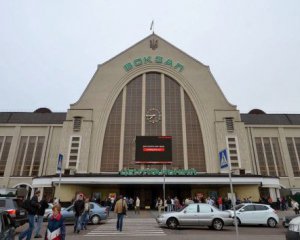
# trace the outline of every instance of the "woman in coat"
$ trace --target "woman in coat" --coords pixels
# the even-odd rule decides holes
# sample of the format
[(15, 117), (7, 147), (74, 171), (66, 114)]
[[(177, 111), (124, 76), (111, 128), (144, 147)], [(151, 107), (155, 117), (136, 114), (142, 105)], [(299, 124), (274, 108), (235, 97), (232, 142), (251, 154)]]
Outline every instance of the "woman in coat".
[(54, 205), (52, 209), (52, 215), (49, 219), (45, 237), (45, 240), (65, 240), (65, 228), (64, 221), (63, 217), (61, 213), (61, 208), (59, 204), (55, 205)]

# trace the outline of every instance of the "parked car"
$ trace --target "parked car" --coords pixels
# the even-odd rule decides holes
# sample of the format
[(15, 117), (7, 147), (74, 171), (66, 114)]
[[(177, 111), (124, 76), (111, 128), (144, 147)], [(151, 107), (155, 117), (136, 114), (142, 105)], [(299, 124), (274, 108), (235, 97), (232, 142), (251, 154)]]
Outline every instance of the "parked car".
[(289, 226), (290, 221), (295, 218), (299, 216), (300, 215), (289, 215), (291, 216), (287, 216), (283, 217), (283, 219), (282, 223), (283, 227), (288, 228)]
[(290, 221), (289, 225), (288, 230), (286, 233), (286, 240), (300, 240), (300, 216), (294, 218)]
[(22, 199), (21, 199), (14, 197), (0, 197), (0, 210), (6, 211), (15, 222), (16, 226), (17, 227), (22, 225), (26, 223), (27, 221), (27, 211), (21, 207), (22, 205)]
[(208, 204), (200, 203), (194, 203), (188, 205), (177, 211), (164, 213), (160, 215), (156, 218), (157, 223), (161, 226), (165, 226), (172, 229), (176, 229), (177, 227), (194, 226), (207, 226), (210, 228), (217, 230), (222, 230), (223, 226), (233, 225), (233, 220), (229, 212), (222, 211)]
[[(107, 218), (107, 211), (106, 207), (102, 207), (98, 204), (93, 202), (90, 202), (90, 208), (89, 215), (89, 219), (92, 224), (98, 224), (102, 221), (106, 220)], [(67, 208), (61, 211), (62, 214), (64, 218), (64, 220), (66, 224), (71, 223), (73, 224), (75, 220), (75, 218), (74, 205), (72, 205)]]
[[(279, 223), (279, 218), (275, 210), (268, 205), (262, 204), (248, 203), (244, 203), (236, 206), (236, 214), (238, 225), (246, 224), (247, 225), (266, 225), (273, 228)], [(229, 210), (226, 210), (231, 213), (231, 217), (234, 217), (234, 213), (233, 209)]]
[(0, 210), (0, 239), (3, 240), (9, 240), (14, 239), (15, 233), (15, 223), (14, 221), (6, 211)]

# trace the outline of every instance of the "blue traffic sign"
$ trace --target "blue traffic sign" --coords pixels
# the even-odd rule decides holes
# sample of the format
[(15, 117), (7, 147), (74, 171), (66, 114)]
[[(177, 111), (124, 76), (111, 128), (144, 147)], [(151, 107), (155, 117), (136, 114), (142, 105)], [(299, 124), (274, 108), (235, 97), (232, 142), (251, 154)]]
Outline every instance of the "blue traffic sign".
[(57, 172), (61, 172), (62, 168), (62, 164), (63, 156), (62, 154), (59, 154), (58, 158), (57, 171)]
[(221, 169), (228, 168), (229, 164), (228, 163), (227, 152), (225, 148), (224, 150), (223, 150), (219, 152), (220, 166)]

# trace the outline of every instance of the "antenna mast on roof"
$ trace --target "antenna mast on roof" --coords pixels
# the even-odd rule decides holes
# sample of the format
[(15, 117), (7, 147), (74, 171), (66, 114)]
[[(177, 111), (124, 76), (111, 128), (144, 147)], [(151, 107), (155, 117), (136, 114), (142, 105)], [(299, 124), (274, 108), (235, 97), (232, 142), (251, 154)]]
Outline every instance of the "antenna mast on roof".
[(152, 20), (150, 28), (150, 32), (152, 30), (153, 35), (154, 33), (154, 20)]

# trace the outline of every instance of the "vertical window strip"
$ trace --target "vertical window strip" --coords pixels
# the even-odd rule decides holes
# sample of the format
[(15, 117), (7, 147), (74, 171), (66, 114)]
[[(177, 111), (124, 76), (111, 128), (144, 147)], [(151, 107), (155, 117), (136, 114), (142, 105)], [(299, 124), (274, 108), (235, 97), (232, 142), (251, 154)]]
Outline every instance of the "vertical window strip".
[(263, 144), (261, 138), (257, 137), (256, 136), (255, 141), (257, 154), (259, 166), (261, 176), (262, 175), (266, 175), (268, 174), (266, 165), (264, 152), (263, 148)]
[(205, 158), (204, 147), (201, 129), (198, 117), (194, 107), (189, 97), (185, 91), (184, 100), (185, 98), (185, 107), (186, 125), (187, 141), (188, 163), (189, 168), (195, 168), (197, 171), (202, 172), (206, 172), (206, 165)]
[(9, 153), (12, 140), (12, 138), (11, 136), (8, 136), (4, 137), (0, 137), (0, 176), (4, 176), (4, 174), (6, 166)]
[(231, 136), (227, 137), (227, 147), (229, 151), (229, 157), (231, 164), (231, 168), (234, 169), (239, 169), (240, 167), (239, 155), (238, 148), (237, 138), (234, 136)]
[(79, 156), (80, 147), (81, 143), (81, 136), (71, 136), (70, 141), (69, 153), (68, 158), (68, 168), (76, 169), (78, 164)]
[(272, 139), (271, 137), (273, 149), (275, 161), (277, 169), (278, 176), (282, 176), (280, 177), (286, 176), (286, 174), (283, 163), (282, 155), (280, 149), (280, 147), (278, 139), (273, 137)]
[(273, 154), (272, 152), (270, 138), (264, 137), (266, 138), (263, 138), (265, 152), (267, 164), (269, 172), (269, 175), (274, 176), (278, 175), (276, 173), (276, 171), (274, 161)]
[(37, 142), (34, 158), (34, 160), (32, 166), (31, 176), (37, 176), (39, 175), (39, 171), (41, 163), (42, 154), (45, 140), (45, 137), (38, 137)]
[(295, 177), (300, 177), (300, 176), (299, 159), (298, 159), (294, 143), (293, 138), (286, 138), (288, 150), (289, 152), (291, 163), (293, 171)]
[(179, 84), (166, 75), (165, 77), (165, 106), (166, 128), (166, 135), (172, 136), (172, 163), (171, 168), (177, 168), (184, 169), (183, 152), (182, 120), (180, 87)]
[(81, 130), (82, 118), (83, 117), (74, 117), (73, 122), (73, 131), (76, 132), (80, 131)]
[(142, 103), (144, 102), (142, 97), (143, 95), (143, 79), (147, 76), (139, 76), (131, 81), (126, 87), (126, 102), (125, 123), (124, 140), (123, 163), (123, 168), (135, 168), (135, 137), (142, 135), (142, 118), (145, 118), (145, 115), (142, 116), (143, 112), (143, 108)]
[(234, 125), (233, 118), (225, 118), (227, 132), (234, 132)]
[(22, 136), (20, 140), (18, 151), (18, 152), (17, 156), (14, 170), (13, 175), (16, 176), (21, 176), (23, 161), (25, 154), (26, 147), (27, 145), (27, 141), (28, 137), (24, 136)]
[(26, 155), (25, 153), (25, 158), (23, 166), (22, 176), (30, 176), (30, 172), (33, 156), (34, 151), (35, 147), (36, 137), (29, 137), (29, 142), (27, 148)]
[(121, 127), (121, 123), (122, 103), (123, 93), (121, 92), (117, 98), (115, 102), (109, 115), (105, 132), (101, 161), (101, 165), (100, 170), (103, 172), (117, 172), (118, 170), (119, 161), (120, 141)]

